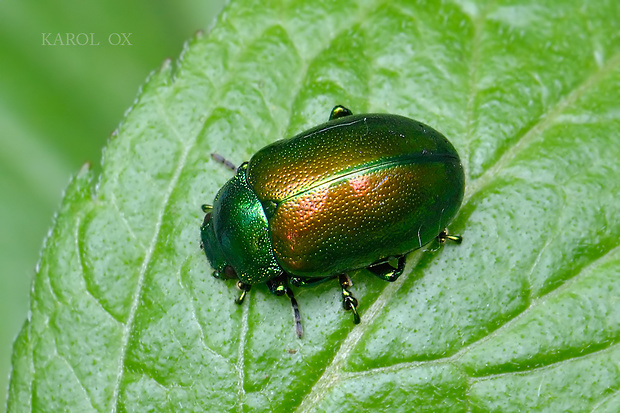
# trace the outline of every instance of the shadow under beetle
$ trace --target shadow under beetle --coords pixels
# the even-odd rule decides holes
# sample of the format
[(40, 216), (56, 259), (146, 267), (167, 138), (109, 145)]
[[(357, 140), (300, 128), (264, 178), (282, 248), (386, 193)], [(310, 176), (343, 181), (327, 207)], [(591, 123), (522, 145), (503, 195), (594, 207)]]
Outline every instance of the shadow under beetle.
[[(353, 312), (354, 323), (359, 323), (358, 303), (350, 291), (351, 281), (346, 274), (352, 270), (364, 268), (385, 281), (393, 282), (403, 273), (406, 253), (420, 248), (436, 238), (441, 243), (448, 239), (460, 243), (462, 237), (449, 235), (445, 228), (456, 214), (462, 202), (464, 190), (464, 173), (458, 154), (450, 142), (441, 134), (425, 124), (402, 116), (387, 114), (353, 114), (344, 106), (335, 106), (328, 121), (291, 138), (277, 141), (261, 149), (247, 162), (237, 168), (235, 176), (220, 189), (212, 205), (202, 205), (205, 216), (201, 229), (201, 244), (217, 278), (236, 279), (241, 293), (236, 302), (241, 303), (253, 284), (266, 283), (272, 294), (289, 296), (294, 310), (297, 335), (301, 338), (303, 330), (297, 302), (290, 286), (306, 286), (337, 278), (341, 287), (344, 309)], [(234, 170), (234, 165), (214, 153), (212, 158)]]

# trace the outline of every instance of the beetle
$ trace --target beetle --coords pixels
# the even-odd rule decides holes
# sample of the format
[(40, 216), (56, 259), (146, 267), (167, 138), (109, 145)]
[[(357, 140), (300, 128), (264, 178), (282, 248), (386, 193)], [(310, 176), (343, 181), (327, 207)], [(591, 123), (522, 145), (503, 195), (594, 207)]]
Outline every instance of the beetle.
[[(272, 294), (289, 296), (294, 312), (297, 336), (302, 337), (301, 316), (291, 286), (306, 286), (332, 279), (339, 279), (344, 309), (352, 312), (354, 322), (359, 324), (358, 302), (350, 291), (352, 283), (347, 275), (350, 271), (365, 268), (382, 280), (393, 282), (403, 273), (407, 253), (423, 247), (435, 238), (441, 243), (450, 240), (460, 244), (462, 237), (448, 234), (446, 227), (456, 215), (463, 199), (465, 179), (460, 159), (453, 145), (440, 133), (423, 123), (401, 116), (389, 114), (354, 114), (344, 106), (335, 106), (328, 121), (288, 139), (279, 140), (263, 148), (235, 170), (235, 175), (219, 190), (212, 205), (202, 205), (205, 215), (201, 230), (201, 245), (212, 267), (216, 278), (235, 279), (241, 292), (236, 302), (241, 303), (253, 284), (266, 283)], [(234, 169), (234, 165), (213, 153), (212, 158)]]

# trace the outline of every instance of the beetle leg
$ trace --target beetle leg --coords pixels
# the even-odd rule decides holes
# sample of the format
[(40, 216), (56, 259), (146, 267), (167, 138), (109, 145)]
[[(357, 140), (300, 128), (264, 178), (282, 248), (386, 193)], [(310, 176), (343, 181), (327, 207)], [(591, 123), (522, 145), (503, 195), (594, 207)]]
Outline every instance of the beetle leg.
[(237, 168), (233, 163), (225, 158), (223, 156), (216, 153), (211, 153), (211, 158), (215, 161), (222, 164), (229, 169), (236, 172)]
[(458, 235), (449, 235), (448, 230), (446, 227), (437, 237), (438, 242), (441, 244), (445, 243), (446, 240), (450, 240), (458, 244), (462, 243), (462, 237)]
[(301, 322), (301, 318), (298, 304), (294, 296), (292, 289), (288, 288), (286, 290), (287, 295), (290, 299), (293, 310), (297, 336), (301, 339), (303, 334), (303, 328)]
[(280, 275), (267, 281), (266, 283), (268, 288), (269, 288), (270, 292), (278, 296), (281, 296), (285, 294), (287, 290), (287, 275), (283, 271)]
[(297, 287), (308, 286), (312, 286), (338, 277), (338, 275), (331, 276), (318, 278), (291, 276), (289, 280), (290, 284)]
[(402, 274), (404, 270), (406, 261), (404, 254), (403, 256), (398, 257), (398, 263), (395, 269), (388, 261), (369, 266), (367, 269), (379, 278), (385, 281), (392, 282), (396, 281)]
[(285, 294), (290, 298), (296, 327), (296, 332), (299, 338), (302, 338), (303, 332), (303, 328), (301, 322), (301, 318), (298, 304), (294, 296), (292, 289), (288, 285), (288, 281), (289, 275), (283, 271), (280, 275), (274, 278), (267, 281), (267, 285), (271, 293), (272, 293), (278, 296), (281, 296)]
[(348, 311), (350, 310), (353, 312), (354, 322), (356, 324), (360, 323), (360, 317), (357, 310), (358, 302), (357, 300), (348, 289), (353, 285), (349, 277), (345, 274), (339, 274), (339, 280), (342, 290), (343, 304), (343, 308)]
[(329, 120), (337, 119), (343, 117), (352, 115), (352, 112), (347, 108), (341, 105), (336, 105), (332, 110), (330, 114)]
[(241, 295), (235, 301), (235, 303), (240, 304), (243, 302), (247, 292), (251, 289), (251, 285), (238, 281), (237, 284), (237, 288), (241, 290)]

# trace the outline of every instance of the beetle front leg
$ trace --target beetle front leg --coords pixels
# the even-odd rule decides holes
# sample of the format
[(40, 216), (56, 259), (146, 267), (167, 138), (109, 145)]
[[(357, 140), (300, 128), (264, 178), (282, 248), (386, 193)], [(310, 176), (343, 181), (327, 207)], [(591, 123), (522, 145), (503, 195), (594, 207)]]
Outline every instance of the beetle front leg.
[(388, 262), (383, 262), (372, 265), (366, 268), (376, 276), (381, 279), (385, 281), (392, 282), (396, 281), (404, 271), (406, 260), (405, 255), (398, 257), (398, 263), (396, 269)]
[(237, 283), (237, 287), (240, 291), (241, 289), (241, 294), (235, 301), (236, 304), (242, 304), (242, 302), (243, 302), (247, 292), (251, 289), (251, 285), (238, 281)]
[(356, 298), (352, 294), (349, 289), (352, 285), (350, 278), (345, 274), (339, 274), (339, 280), (342, 291), (343, 303), (343, 308), (347, 311), (353, 311), (354, 323), (356, 324), (360, 323), (360, 317), (357, 310), (358, 302)]

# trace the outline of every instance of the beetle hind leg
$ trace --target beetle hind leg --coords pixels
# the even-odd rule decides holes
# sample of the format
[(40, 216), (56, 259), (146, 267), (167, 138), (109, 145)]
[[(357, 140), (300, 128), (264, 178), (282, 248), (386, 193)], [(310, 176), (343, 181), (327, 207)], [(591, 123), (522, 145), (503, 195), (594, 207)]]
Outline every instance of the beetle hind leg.
[(353, 311), (354, 324), (359, 324), (361, 319), (357, 310), (358, 302), (349, 289), (352, 285), (350, 278), (345, 274), (339, 274), (339, 280), (342, 290), (343, 304), (343, 308), (347, 311)]
[(396, 281), (404, 271), (406, 260), (404, 255), (398, 257), (398, 263), (396, 268), (391, 265), (388, 261), (378, 263), (367, 267), (369, 271), (379, 278), (385, 281), (392, 282)]

